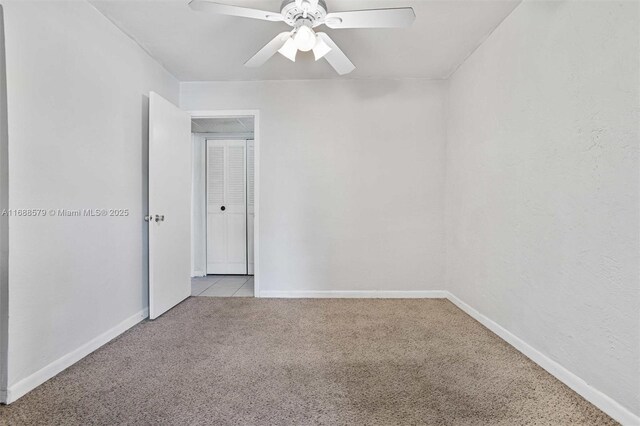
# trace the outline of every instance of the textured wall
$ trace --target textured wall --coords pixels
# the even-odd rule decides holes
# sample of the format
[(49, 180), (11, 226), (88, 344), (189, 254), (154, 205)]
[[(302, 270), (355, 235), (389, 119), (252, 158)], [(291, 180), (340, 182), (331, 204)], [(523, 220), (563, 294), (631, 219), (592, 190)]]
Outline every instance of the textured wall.
[(185, 110), (260, 109), (260, 291), (264, 291), (403, 290), (441, 290), (444, 277), (444, 114), (445, 83), (425, 80), (326, 80), (322, 81), (294, 81), (195, 83), (181, 83), (181, 105)]
[(640, 317), (638, 159), (639, 49), (638, 2), (552, 2), (524, 1), (451, 78), (448, 114), (447, 182), (448, 288), (458, 297), (626, 407), (640, 415)]
[(10, 217), (9, 299), (9, 387), (147, 308), (146, 226), (142, 219), (146, 211), (147, 139), (148, 92), (153, 89), (177, 103), (179, 90), (178, 82), (87, 2), (69, 1), (7, 1), (5, 7), (10, 162), (9, 191), (10, 207), (14, 209), (68, 209), (99, 208), (130, 209), (129, 217), (67, 217)]
[[(8, 224), (9, 220), (8, 216), (1, 216), (0, 221), (0, 401), (5, 398), (2, 394), (6, 392), (7, 382), (7, 349), (8, 327)], [(7, 99), (4, 28), (4, 11), (0, 4), (0, 209), (5, 210), (8, 206), (8, 160)]]

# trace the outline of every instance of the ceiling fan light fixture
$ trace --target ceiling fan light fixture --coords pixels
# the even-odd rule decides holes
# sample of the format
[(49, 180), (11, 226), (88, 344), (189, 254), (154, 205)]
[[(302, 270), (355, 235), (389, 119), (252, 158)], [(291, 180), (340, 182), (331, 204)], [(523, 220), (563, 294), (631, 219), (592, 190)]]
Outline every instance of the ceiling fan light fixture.
[(316, 62), (317, 61), (322, 58), (331, 51), (331, 48), (320, 36), (316, 35), (316, 42), (314, 48), (313, 46), (313, 51)]
[(408, 28), (415, 20), (416, 16), (412, 7), (396, 7), (345, 11), (328, 13), (326, 0), (282, 0), (279, 13), (274, 12), (219, 3), (220, 0), (188, 0), (188, 5), (193, 11), (284, 23), (293, 29), (280, 33), (246, 62), (245, 66), (253, 68), (261, 66), (278, 52), (295, 63), (298, 50), (305, 52), (313, 50), (316, 61), (324, 57), (340, 76), (354, 71), (355, 66), (335, 42), (326, 33), (319, 30), (317, 34), (313, 29), (323, 25), (333, 29), (382, 28)]
[(295, 44), (300, 51), (306, 52), (312, 50), (316, 44), (316, 35), (314, 31), (309, 27), (305, 25), (301, 25), (297, 30), (293, 38)]
[(278, 51), (281, 54), (293, 62), (295, 62), (298, 49), (297, 45), (291, 37), (289, 37), (285, 43)]

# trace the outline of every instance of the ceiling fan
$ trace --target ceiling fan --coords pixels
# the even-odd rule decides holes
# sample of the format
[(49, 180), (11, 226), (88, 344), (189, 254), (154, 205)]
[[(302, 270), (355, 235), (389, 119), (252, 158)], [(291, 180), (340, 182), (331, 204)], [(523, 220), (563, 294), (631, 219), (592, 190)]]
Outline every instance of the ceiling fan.
[(291, 26), (293, 30), (280, 33), (244, 64), (248, 67), (260, 67), (277, 52), (294, 62), (298, 51), (312, 51), (316, 61), (324, 57), (339, 75), (344, 75), (353, 71), (356, 67), (325, 32), (316, 32), (312, 29), (323, 24), (332, 29), (371, 28), (401, 28), (410, 26), (416, 18), (412, 7), (360, 10), (328, 13), (325, 0), (284, 0), (279, 13), (217, 3), (209, 0), (191, 0), (189, 5), (192, 10), (277, 22), (281, 21)]

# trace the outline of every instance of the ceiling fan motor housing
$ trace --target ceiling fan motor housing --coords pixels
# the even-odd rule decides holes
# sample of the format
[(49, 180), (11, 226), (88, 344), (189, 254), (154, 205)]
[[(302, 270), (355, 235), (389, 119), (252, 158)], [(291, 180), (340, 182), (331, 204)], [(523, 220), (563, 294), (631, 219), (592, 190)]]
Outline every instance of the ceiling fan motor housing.
[[(322, 24), (327, 14), (327, 10), (326, 3), (322, 0), (318, 0), (316, 7), (311, 7), (306, 10), (306, 17), (305, 14), (305, 10), (299, 6), (300, 1), (296, 2), (296, 0), (284, 0), (281, 9), (281, 14), (283, 17), (285, 22), (291, 26), (296, 27), (299, 20), (310, 21), (312, 28)], [(313, 2), (307, 2), (303, 0), (303, 3), (309, 4)]]

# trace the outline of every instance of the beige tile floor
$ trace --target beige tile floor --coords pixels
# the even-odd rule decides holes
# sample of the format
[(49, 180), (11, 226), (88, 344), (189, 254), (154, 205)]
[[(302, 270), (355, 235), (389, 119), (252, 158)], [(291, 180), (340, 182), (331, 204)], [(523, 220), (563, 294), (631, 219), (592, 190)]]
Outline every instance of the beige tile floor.
[(234, 275), (230, 276), (220, 275), (209, 275), (204, 277), (196, 277), (191, 279), (192, 287), (191, 296), (218, 297), (254, 297), (254, 276), (244, 276)]

